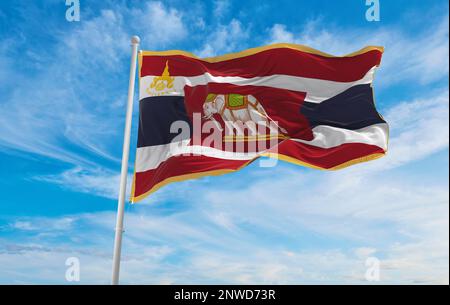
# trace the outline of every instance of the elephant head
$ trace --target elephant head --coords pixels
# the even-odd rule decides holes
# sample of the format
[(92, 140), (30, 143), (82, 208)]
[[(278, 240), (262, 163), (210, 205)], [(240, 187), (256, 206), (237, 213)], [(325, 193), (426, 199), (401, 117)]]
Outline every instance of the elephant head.
[(213, 115), (220, 112), (220, 109), (223, 105), (223, 98), (219, 98), (222, 96), (215, 94), (208, 94), (208, 95), (203, 105), (203, 108), (204, 118), (209, 119), (211, 119)]

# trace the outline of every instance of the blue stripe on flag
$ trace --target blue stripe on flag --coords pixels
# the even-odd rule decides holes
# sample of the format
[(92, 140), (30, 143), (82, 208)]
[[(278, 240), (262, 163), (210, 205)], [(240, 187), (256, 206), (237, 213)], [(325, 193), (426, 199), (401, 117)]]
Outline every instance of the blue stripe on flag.
[(320, 103), (316, 103), (304, 102), (301, 107), (300, 112), (308, 119), (311, 128), (320, 125), (325, 125), (353, 130), (363, 128), (374, 124), (385, 123), (383, 119), (378, 113), (374, 104), (372, 87), (368, 84), (354, 86), (331, 98)]
[[(186, 112), (183, 96), (156, 96), (142, 99), (139, 103), (140, 111), (140, 115), (138, 135), (138, 147), (142, 147), (166, 144), (170, 143), (178, 134), (176, 133), (170, 133), (170, 127), (173, 122), (178, 121), (183, 121), (187, 122), (192, 130), (192, 125)], [(185, 138), (189, 140), (190, 136)]]

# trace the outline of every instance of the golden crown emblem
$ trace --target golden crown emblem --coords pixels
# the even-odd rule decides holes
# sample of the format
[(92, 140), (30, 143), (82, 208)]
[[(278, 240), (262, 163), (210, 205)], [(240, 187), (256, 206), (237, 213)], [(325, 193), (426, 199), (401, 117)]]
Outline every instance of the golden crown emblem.
[(170, 89), (173, 87), (174, 77), (171, 77), (169, 72), (169, 68), (168, 59), (165, 64), (165, 68), (161, 76), (154, 77), (153, 81), (150, 85), (150, 86), (147, 90), (147, 92), (151, 93), (151, 89), (155, 89), (157, 91), (161, 91), (165, 89)]

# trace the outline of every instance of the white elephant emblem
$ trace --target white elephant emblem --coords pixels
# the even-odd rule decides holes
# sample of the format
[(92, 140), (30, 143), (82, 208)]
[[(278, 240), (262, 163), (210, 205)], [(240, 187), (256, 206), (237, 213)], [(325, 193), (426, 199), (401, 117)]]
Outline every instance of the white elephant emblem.
[[(281, 132), (286, 133), (286, 131), (273, 121), (270, 118), (259, 101), (253, 95), (227, 94), (208, 94), (208, 95), (203, 105), (204, 118), (209, 119), (216, 123), (220, 130), (222, 130), (221, 125), (214, 119), (214, 114), (219, 114), (225, 122), (235, 123), (240, 122), (244, 124), (248, 122), (252, 122), (269, 128), (271, 134), (278, 134)], [(251, 127), (248, 124), (247, 127)]]

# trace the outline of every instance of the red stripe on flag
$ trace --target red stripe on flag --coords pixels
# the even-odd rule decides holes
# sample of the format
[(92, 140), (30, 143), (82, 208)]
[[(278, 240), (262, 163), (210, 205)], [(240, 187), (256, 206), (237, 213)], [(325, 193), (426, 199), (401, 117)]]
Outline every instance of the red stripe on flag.
[[(171, 182), (180, 181), (211, 175), (217, 175), (237, 170), (251, 162), (247, 160), (234, 160), (214, 158), (205, 156), (176, 156), (170, 158), (161, 164), (158, 168), (142, 172), (135, 173), (133, 201), (138, 201), (150, 193), (155, 191), (164, 185)], [(358, 143), (348, 143), (335, 147), (326, 149), (288, 140), (286, 140), (278, 146), (277, 155), (283, 160), (293, 163), (325, 169), (333, 169), (337, 167), (349, 165), (373, 159), (375, 156), (384, 154), (384, 150), (377, 146)]]
[(381, 60), (382, 52), (378, 50), (371, 50), (364, 53), (348, 57), (327, 57), (287, 48), (276, 48), (267, 50), (248, 56), (212, 63), (195, 58), (181, 55), (167, 55), (163, 56), (153, 55), (143, 55), (140, 73), (141, 77), (149, 75), (160, 75), (164, 69), (167, 59), (169, 63), (170, 76), (183, 76), (187, 77), (201, 75), (208, 72), (214, 76), (237, 76), (247, 78), (262, 76), (268, 76), (277, 74), (344, 82), (350, 82), (359, 80), (373, 67), (379, 65)]
[(195, 178), (197, 178), (197, 174), (201, 174), (201, 176), (222, 174), (229, 171), (234, 171), (250, 162), (247, 160), (234, 160), (222, 159), (204, 156), (176, 156), (168, 159), (155, 169), (150, 170), (143, 172), (139, 172), (135, 173), (134, 188), (134, 194), (131, 195), (135, 198), (157, 190), (164, 185), (170, 182), (179, 181)]
[(383, 154), (385, 153), (383, 149), (377, 146), (360, 143), (347, 143), (331, 148), (322, 148), (291, 140), (286, 140), (278, 146), (278, 154), (300, 161), (314, 167), (318, 167), (324, 169), (332, 169), (345, 163), (376, 154)]

